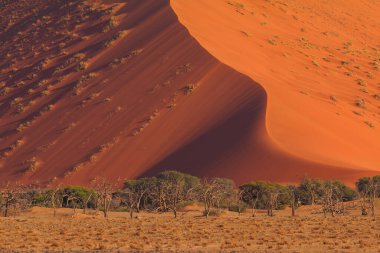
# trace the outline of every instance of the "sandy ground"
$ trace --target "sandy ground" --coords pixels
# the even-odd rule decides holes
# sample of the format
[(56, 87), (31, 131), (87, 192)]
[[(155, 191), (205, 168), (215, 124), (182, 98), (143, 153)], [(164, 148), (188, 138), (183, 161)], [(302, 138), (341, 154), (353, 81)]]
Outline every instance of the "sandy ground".
[(139, 214), (137, 218), (130, 219), (127, 213), (113, 212), (107, 220), (99, 215), (90, 214), (84, 215), (78, 209), (76, 216), (71, 209), (60, 209), (54, 219), (52, 209), (39, 208), (35, 207), (31, 212), (24, 213), (20, 216), (8, 218), (0, 218), (0, 252), (11, 250), (29, 252), (64, 251), (85, 251), (92, 252), (97, 250), (107, 252), (147, 251), (204, 252), (334, 252), (380, 252), (379, 246), (380, 240), (380, 218), (378, 214), (375, 221), (369, 217), (361, 217), (356, 210), (350, 210), (350, 214), (346, 216), (324, 218), (322, 214), (316, 213), (317, 207), (303, 207), (298, 210), (297, 217), (290, 217), (290, 210), (276, 211), (274, 217), (266, 217), (264, 212), (259, 212), (254, 219), (250, 213), (241, 214), (226, 212), (219, 217), (202, 218), (200, 210), (190, 208), (180, 213), (176, 220), (171, 213), (160, 214), (143, 212)]

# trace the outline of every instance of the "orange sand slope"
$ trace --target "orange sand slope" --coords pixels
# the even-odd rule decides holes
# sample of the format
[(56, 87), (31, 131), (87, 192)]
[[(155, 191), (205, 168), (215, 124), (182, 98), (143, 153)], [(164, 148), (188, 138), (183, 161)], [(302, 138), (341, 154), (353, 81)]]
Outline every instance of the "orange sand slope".
[(378, 17), (380, 10), (380, 2), (368, 0), (361, 1), (353, 0), (324, 1), (316, 0), (274, 1), (232, 0), (198, 1), (172, 0), (171, 4), (180, 20), (203, 47), (222, 62), (258, 81), (268, 93), (268, 104), (266, 125), (271, 138), (287, 151), (304, 158), (338, 166), (375, 170), (380, 171), (380, 78), (379, 74), (380, 56), (380, 21)]
[[(69, 5), (62, 5), (61, 1), (17, 1), (3, 2), (0, 11), (0, 164), (0, 181), (19, 180), (26, 182), (86, 184), (98, 174), (114, 180), (153, 174), (158, 171), (168, 169), (182, 170), (200, 176), (221, 176), (233, 178), (239, 183), (255, 179), (265, 179), (283, 182), (296, 181), (304, 176), (338, 178), (351, 182), (359, 176), (375, 173), (370, 163), (380, 162), (374, 155), (379, 134), (376, 127), (378, 112), (375, 100), (369, 97), (375, 91), (372, 80), (367, 89), (365, 108), (356, 108), (344, 100), (356, 92), (354, 88), (335, 93), (338, 101), (334, 104), (322, 98), (319, 82), (322, 77), (310, 65), (306, 77), (313, 81), (307, 83), (291, 70), (304, 63), (298, 55), (291, 67), (265, 66), (278, 61), (273, 53), (255, 50), (253, 35), (239, 31), (235, 22), (246, 10), (223, 1), (172, 1), (173, 5), (185, 27), (181, 23), (166, 0), (138, 1), (71, 1)], [(227, 27), (213, 27), (215, 17), (202, 18), (210, 3), (214, 15), (221, 15), (220, 22)], [(352, 107), (363, 115), (361, 119), (375, 122), (372, 130), (348, 110)], [(253, 49), (242, 53), (237, 50), (247, 48), (250, 42)], [(346, 127), (331, 135), (331, 132), (342, 124)], [(186, 28), (197, 38), (207, 51), (190, 35)], [(201, 30), (200, 21), (194, 20), (198, 15), (205, 25)], [(291, 78), (297, 78), (297, 84), (288, 83)], [(244, 24), (254, 30), (248, 19)], [(347, 135), (346, 144), (339, 140)], [(229, 38), (221, 36), (225, 29)], [(257, 53), (250, 61), (245, 58)], [(277, 81), (282, 87), (273, 88)], [(290, 52), (284, 52), (291, 59)], [(233, 68), (249, 76), (242, 75)], [(259, 85), (252, 80), (261, 81)]]

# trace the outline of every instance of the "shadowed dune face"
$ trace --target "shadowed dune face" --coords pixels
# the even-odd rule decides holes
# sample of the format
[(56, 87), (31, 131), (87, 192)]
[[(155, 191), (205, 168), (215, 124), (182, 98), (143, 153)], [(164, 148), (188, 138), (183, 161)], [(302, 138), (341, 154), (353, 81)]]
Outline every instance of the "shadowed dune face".
[[(272, 90), (258, 84), (250, 78), (251, 74), (240, 69), (241, 65), (234, 66), (248, 77), (230, 67), (234, 61), (221, 63), (209, 51), (219, 57), (218, 51), (213, 52), (206, 46), (207, 51), (189, 34), (187, 27), (193, 34), (193, 25), (183, 26), (167, 1), (161, 0), (139, 1), (71, 1), (66, 5), (57, 0), (45, 1), (18, 1), (4, 2), (0, 12), (0, 85), (0, 181), (19, 180), (26, 182), (85, 184), (99, 175), (115, 180), (150, 175), (162, 170), (172, 169), (180, 170), (200, 176), (222, 176), (231, 178), (240, 183), (256, 179), (274, 180), (282, 182), (297, 181), (304, 176), (339, 178), (349, 182), (369, 172), (348, 166), (324, 165), (325, 160), (310, 161), (305, 159), (302, 153), (292, 154), (276, 139), (272, 129), (272, 123), (275, 97), (271, 98)], [(291, 114), (295, 109), (285, 103), (280, 113), (292, 122)], [(175, 9), (184, 7), (185, 2), (178, 1)], [(295, 92), (284, 88), (278, 92), (286, 94)], [(341, 165), (351, 164), (343, 159)], [(285, 123), (283, 131), (290, 130)], [(297, 111), (295, 117), (303, 116)], [(291, 99), (299, 99), (295, 94)], [(302, 102), (302, 106), (310, 105)]]
[(380, 6), (377, 1), (280, 1), (220, 0), (212, 1), (202, 0), (196, 1), (172, 0), (171, 4), (182, 23), (205, 49), (222, 62), (247, 75), (262, 85), (268, 94), (268, 105), (266, 126), (272, 139), (285, 150), (300, 157), (318, 162), (345, 167), (379, 170), (380, 158), (378, 154), (380, 147), (380, 103), (378, 99), (380, 80), (379, 72), (380, 50), (380, 23), (378, 17)]

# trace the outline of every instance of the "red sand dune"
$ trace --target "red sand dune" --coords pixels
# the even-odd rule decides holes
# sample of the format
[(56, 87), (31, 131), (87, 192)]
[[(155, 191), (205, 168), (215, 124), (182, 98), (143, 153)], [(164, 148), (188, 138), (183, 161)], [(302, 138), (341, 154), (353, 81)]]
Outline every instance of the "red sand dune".
[[(352, 183), (357, 177), (375, 173), (380, 160), (375, 155), (379, 149), (379, 102), (372, 95), (376, 92), (377, 72), (372, 70), (373, 79), (368, 80), (368, 94), (358, 91), (353, 79), (340, 74), (348, 67), (336, 68), (342, 58), (331, 59), (333, 67), (307, 64), (306, 51), (286, 41), (291, 39), (283, 36), (276, 46), (267, 43), (265, 35), (284, 30), (284, 14), (267, 1), (245, 2), (243, 8), (230, 1), (173, 1), (169, 4), (163, 0), (137, 1), (96, 1), (86, 4), (81, 1), (72, 1), (69, 6), (63, 6), (57, 1), (18, 1), (6, 1), (0, 9), (0, 79), (3, 86), (0, 91), (0, 181), (19, 180), (26, 182), (86, 184), (98, 174), (114, 180), (150, 175), (162, 170), (175, 169), (201, 176), (229, 177), (240, 183), (256, 179), (276, 180), (282, 182), (298, 181), (304, 176), (342, 179)], [(274, 19), (267, 24), (278, 29), (264, 32), (256, 16)], [(361, 69), (356, 71), (355, 76), (372, 67), (355, 59), (352, 65), (360, 63)], [(358, 95), (366, 99), (365, 108), (358, 108), (354, 104)], [(295, 37), (297, 27), (285, 33)], [(365, 42), (376, 41), (378, 35), (374, 34)], [(248, 8), (256, 9), (255, 15), (249, 16)], [(295, 8), (304, 8), (300, 3), (294, 2)], [(363, 116), (352, 114), (353, 109), (359, 111)], [(338, 100), (333, 103), (329, 97), (334, 95)], [(376, 127), (371, 128), (362, 121), (367, 121)], [(316, 50), (315, 54), (322, 57), (322, 50)], [(325, 20), (331, 16), (321, 11)], [(369, 24), (377, 25), (376, 20), (370, 20)], [(305, 29), (317, 24), (311, 22)], [(82, 60), (82, 70), (77, 69)]]

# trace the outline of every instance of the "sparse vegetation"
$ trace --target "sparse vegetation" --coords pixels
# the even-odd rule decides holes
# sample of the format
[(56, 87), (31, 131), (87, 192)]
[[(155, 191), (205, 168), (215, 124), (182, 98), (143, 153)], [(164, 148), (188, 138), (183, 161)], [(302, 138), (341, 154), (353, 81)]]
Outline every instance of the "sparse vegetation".
[(111, 17), (105, 22), (102, 29), (102, 33), (103, 31), (104, 33), (109, 31), (117, 26), (118, 26), (119, 23), (118, 22), (114, 16)]
[(334, 95), (330, 96), (330, 100), (334, 102), (337, 102), (337, 100), (336, 96), (332, 96)]
[(277, 41), (274, 39), (270, 39), (269, 38), (268, 43), (272, 45), (277, 45)]
[(357, 99), (355, 102), (355, 104), (356, 106), (364, 108), (365, 106), (365, 100), (363, 99)]
[(107, 40), (103, 43), (103, 46), (107, 48), (108, 47), (109, 47), (113, 44), (118, 40), (124, 37), (128, 34), (128, 30), (124, 30), (126, 31), (120, 31), (113, 35), (111, 39)]
[[(353, 233), (357, 233), (356, 238), (361, 236), (361, 229), (372, 229), (371, 220), (357, 216), (369, 216), (376, 217), (376, 200), (380, 195), (380, 176), (360, 178), (356, 184), (356, 191), (337, 181), (312, 179), (306, 178), (298, 186), (292, 185), (286, 186), (274, 183), (258, 181), (242, 185), (236, 191), (233, 180), (218, 178), (201, 180), (196, 177), (176, 171), (165, 171), (156, 176), (132, 180), (126, 180), (121, 190), (105, 178), (97, 178), (92, 182), (93, 189), (76, 186), (60, 186), (43, 189), (18, 184), (5, 184), (0, 187), (0, 212), (2, 216), (18, 215), (34, 206), (50, 207), (52, 209), (36, 212), (43, 209), (35, 209), (21, 218), (23, 222), (17, 225), (19, 230), (33, 221), (39, 222), (39, 231), (43, 230), (46, 235), (64, 237), (73, 235), (67, 229), (76, 230), (85, 223), (87, 227), (103, 224), (95, 230), (97, 234), (106, 232), (110, 239), (125, 230), (132, 231), (122, 240), (131, 240), (131, 237), (146, 240), (150, 243), (156, 239), (166, 237), (166, 232), (170, 226), (170, 234), (174, 235), (185, 227), (190, 228), (186, 233), (186, 240), (198, 241), (188, 237), (200, 225), (204, 226), (196, 233), (203, 231), (213, 243), (224, 237), (225, 233), (214, 238), (212, 231), (226, 231), (228, 241), (235, 231), (239, 231), (239, 241), (250, 242), (237, 248), (251, 249), (250, 244), (255, 249), (259, 248), (268, 230), (282, 238), (291, 234), (295, 229), (304, 236), (307, 242), (316, 237), (315, 232), (328, 226), (330, 231), (337, 229), (339, 236), (346, 231), (348, 235), (338, 240), (345, 240), (352, 237)], [(93, 229), (84, 229), (81, 233), (80, 241), (93, 240)], [(111, 213), (110, 210), (127, 211), (131, 220), (127, 222), (121, 218), (123, 214)], [(107, 219), (107, 225), (94, 217), (100, 210)], [(247, 230), (247, 234), (255, 233), (255, 237), (240, 237), (246, 226), (255, 226)], [(1, 220), (0, 229), (7, 224), (21, 220), (17, 218), (9, 220)], [(172, 212), (175, 219), (154, 212), (162, 213)], [(249, 205), (253, 210), (246, 214), (243, 208)], [(336, 245), (337, 236), (331, 239), (332, 245)], [(325, 243), (318, 241), (321, 247), (327, 247)], [(0, 238), (5, 238), (8, 234), (1, 233)], [(240, 207), (236, 208), (236, 200), (240, 203)], [(199, 214), (203, 215), (207, 219), (200, 219)], [(328, 238), (321, 233), (319, 238)], [(35, 163), (36, 159), (32, 157), (31, 162)], [(273, 243), (280, 245), (281, 240)], [(78, 214), (79, 207), (83, 214)], [(51, 230), (51, 223), (56, 229)], [(77, 218), (69, 220), (69, 216)], [(334, 224), (340, 224), (335, 229)], [(376, 248), (376, 242), (371, 248)], [(160, 226), (164, 230), (157, 230)], [(8, 233), (15, 233), (12, 229)], [(46, 243), (43, 239), (39, 243)], [(203, 205), (202, 209), (197, 202)], [(283, 208), (290, 206), (289, 210)]]
[(76, 69), (79, 71), (83, 71), (87, 69), (89, 65), (89, 63), (85, 61), (81, 61), (81, 63), (80, 61)]
[(374, 128), (375, 127), (373, 123), (369, 121), (365, 121), (364, 123), (371, 128)]
[(189, 94), (191, 94), (197, 87), (197, 85), (195, 84), (190, 83), (192, 84), (188, 84), (184, 87), (184, 91), (186, 95)]
[(357, 82), (360, 86), (366, 86), (364, 87), (368, 86), (367, 82), (365, 80), (361, 79), (358, 79), (356, 80)]

